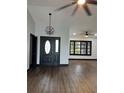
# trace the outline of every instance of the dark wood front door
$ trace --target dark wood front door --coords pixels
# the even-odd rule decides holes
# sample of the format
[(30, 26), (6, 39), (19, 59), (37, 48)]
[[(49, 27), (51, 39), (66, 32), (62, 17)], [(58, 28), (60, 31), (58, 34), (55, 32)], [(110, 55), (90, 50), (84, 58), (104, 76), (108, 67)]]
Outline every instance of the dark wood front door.
[(60, 37), (40, 37), (40, 64), (45, 65), (59, 65), (60, 63)]

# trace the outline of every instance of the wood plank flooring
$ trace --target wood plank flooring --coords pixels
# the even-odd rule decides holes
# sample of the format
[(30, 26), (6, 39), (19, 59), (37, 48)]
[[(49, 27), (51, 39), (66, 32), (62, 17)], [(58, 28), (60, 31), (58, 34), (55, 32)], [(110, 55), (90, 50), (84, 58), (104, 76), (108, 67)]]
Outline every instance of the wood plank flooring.
[(57, 67), (43, 66), (38, 67), (35, 69), (31, 69), (33, 70), (28, 71), (27, 76), (27, 93), (97, 93), (97, 62), (94, 60), (70, 60), (70, 62), (69, 66), (61, 66)]

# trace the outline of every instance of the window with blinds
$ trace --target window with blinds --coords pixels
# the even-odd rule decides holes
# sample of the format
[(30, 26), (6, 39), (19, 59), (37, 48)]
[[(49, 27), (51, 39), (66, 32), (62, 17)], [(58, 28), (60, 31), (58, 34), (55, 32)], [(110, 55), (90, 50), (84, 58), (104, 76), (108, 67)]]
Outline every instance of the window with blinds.
[(86, 55), (91, 56), (92, 44), (92, 42), (90, 41), (77, 41), (71, 40), (70, 43), (70, 55), (84, 55), (85, 56)]

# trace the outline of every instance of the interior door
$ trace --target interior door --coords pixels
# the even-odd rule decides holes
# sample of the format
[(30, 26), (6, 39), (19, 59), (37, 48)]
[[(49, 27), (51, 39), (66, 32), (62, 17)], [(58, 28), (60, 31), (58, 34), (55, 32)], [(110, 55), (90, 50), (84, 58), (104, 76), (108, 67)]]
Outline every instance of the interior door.
[(40, 64), (45, 65), (59, 65), (60, 63), (60, 37), (40, 37)]
[(30, 34), (30, 69), (32, 67), (36, 67), (36, 63), (37, 59), (36, 61), (37, 57), (37, 37), (32, 34)]

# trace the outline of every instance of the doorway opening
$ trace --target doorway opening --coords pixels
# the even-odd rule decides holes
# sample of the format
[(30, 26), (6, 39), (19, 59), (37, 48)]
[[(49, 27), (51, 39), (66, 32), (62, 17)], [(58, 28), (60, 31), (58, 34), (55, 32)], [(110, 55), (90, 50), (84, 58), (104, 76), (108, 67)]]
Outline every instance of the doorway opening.
[(30, 68), (35, 68), (36, 67), (37, 57), (37, 37), (35, 35), (31, 34), (30, 35)]

